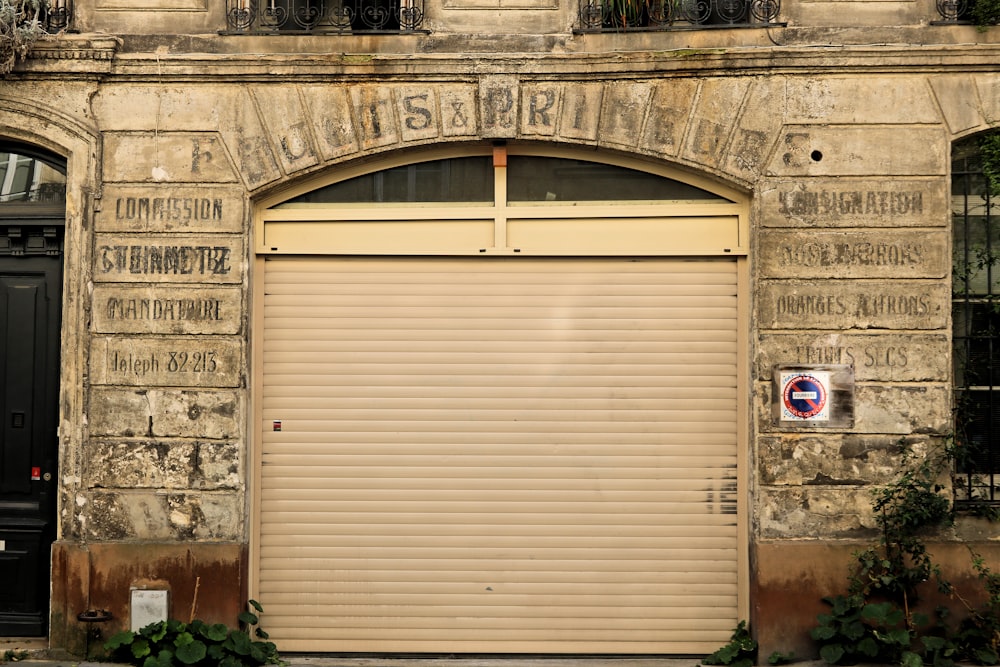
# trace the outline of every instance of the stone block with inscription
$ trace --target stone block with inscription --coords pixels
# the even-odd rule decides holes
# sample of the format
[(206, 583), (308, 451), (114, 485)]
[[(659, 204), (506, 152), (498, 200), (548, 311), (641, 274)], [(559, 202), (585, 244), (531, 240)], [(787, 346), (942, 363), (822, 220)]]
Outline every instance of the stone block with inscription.
[(591, 142), (596, 141), (601, 117), (601, 106), (604, 95), (604, 85), (600, 83), (575, 83), (546, 82), (526, 84), (521, 88), (520, 135), (530, 137), (534, 136), (543, 137), (561, 136), (569, 140)]
[(699, 82), (689, 79), (664, 81), (656, 83), (652, 92), (652, 97), (643, 140), (644, 147), (652, 152), (670, 156), (677, 156), (681, 149), (681, 144), (690, 120), (690, 112), (699, 89)]
[(945, 230), (934, 232), (886, 229), (845, 231), (791, 230), (786, 231), (764, 230), (758, 236), (758, 271), (763, 278), (943, 278), (950, 275), (951, 261), (948, 251), (950, 240)]
[(653, 92), (652, 84), (645, 82), (632, 82), (628, 84), (618, 82), (606, 84), (603, 97), (603, 110), (601, 116), (599, 138), (600, 144), (635, 147), (642, 138), (642, 129)]
[(888, 332), (876, 334), (846, 333), (770, 333), (760, 336), (755, 363), (757, 379), (769, 380), (776, 364), (845, 364), (854, 367), (855, 381), (918, 382), (945, 382), (951, 377), (950, 342), (946, 334), (920, 333), (905, 334)]
[(765, 227), (943, 227), (949, 222), (950, 208), (947, 182), (941, 179), (912, 178), (902, 179), (880, 178), (876, 184), (869, 178), (810, 178), (791, 180), (777, 180), (767, 183), (762, 190), (760, 199), (761, 213), (760, 224)]
[(242, 190), (230, 187), (207, 187), (194, 185), (176, 186), (162, 186), (108, 185), (103, 190), (99, 206), (95, 212), (95, 229), (100, 232), (178, 232), (182, 233), (217, 232), (240, 233), (244, 228), (244, 194)]
[(262, 125), (252, 97), (245, 85), (214, 83), (209, 93), (191, 86), (140, 84), (117, 85), (113, 82), (101, 87), (93, 98), (93, 107), (106, 131), (105, 172), (107, 182), (179, 182), (202, 183), (243, 181), (252, 188), (280, 177), (277, 159), (268, 142), (268, 132)]
[(416, 86), (404, 86), (394, 89), (394, 97), (397, 115), (400, 120), (400, 133), (402, 141), (407, 142), (434, 140), (440, 135), (441, 125), (440, 107), (436, 87)]
[(197, 286), (129, 286), (105, 283), (96, 285), (93, 292), (93, 330), (102, 333), (201, 334), (239, 334), (242, 328), (243, 316), (243, 292), (239, 286), (212, 288)]
[(763, 329), (912, 329), (931, 330), (948, 328), (951, 299), (950, 286), (939, 281), (894, 281), (890, 286), (883, 282), (818, 280), (814, 281), (767, 281), (759, 289), (758, 310), (760, 325)]
[(251, 88), (250, 92), (257, 102), (256, 106), (267, 129), (272, 146), (272, 153), (276, 155), (283, 170), (287, 172), (291, 172), (312, 167), (320, 161), (311, 126), (312, 122), (303, 106), (303, 102), (296, 88), (284, 87), (281, 93), (272, 87), (262, 86)]
[(360, 146), (363, 151), (396, 144), (400, 141), (399, 129), (396, 122), (392, 90), (389, 86), (366, 85), (350, 87), (351, 104), (357, 124)]
[(527, 136), (553, 136), (557, 130), (557, 121), (560, 117), (560, 108), (562, 88), (553, 82), (544, 84), (525, 84), (521, 91), (521, 134)]
[(161, 133), (154, 135), (147, 133), (106, 133), (105, 138), (104, 180), (108, 182), (120, 182), (221, 183), (237, 181), (236, 168), (229, 159), (228, 154), (220, 136), (214, 133)]
[(94, 337), (91, 342), (91, 380), (94, 385), (114, 385), (148, 387), (162, 386), (171, 387), (240, 387), (243, 366), (242, 341), (236, 338), (146, 338), (134, 337)]
[(520, 99), (520, 89), (518, 79), (515, 75), (491, 75), (481, 77), (479, 87), (479, 102), (478, 111), (482, 136), (488, 138), (513, 138), (517, 136)]
[(96, 234), (94, 278), (95, 282), (138, 282), (223, 283), (241, 283), (246, 272), (242, 237), (231, 235), (200, 235), (163, 237), (151, 235), (129, 234)]

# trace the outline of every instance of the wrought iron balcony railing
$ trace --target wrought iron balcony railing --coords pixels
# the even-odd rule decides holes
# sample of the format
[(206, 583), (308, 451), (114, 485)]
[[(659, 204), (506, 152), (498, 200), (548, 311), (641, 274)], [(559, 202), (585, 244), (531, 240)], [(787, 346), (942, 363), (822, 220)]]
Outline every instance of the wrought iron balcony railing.
[(780, 0), (579, 0), (580, 32), (655, 30), (718, 27), (778, 25), (776, 20), (780, 12)]
[(423, 21), (423, 0), (227, 0), (227, 20), (229, 32), (236, 33), (269, 34), (282, 33), (347, 34), (356, 33), (402, 33), (419, 31)]
[(47, 4), (43, 4), (39, 18), (42, 25), (48, 33), (53, 34), (57, 33), (68, 28), (72, 15), (72, 4), (71, 0), (51, 0)]
[(941, 20), (934, 23), (948, 23), (965, 24), (972, 23), (972, 10), (974, 2), (970, 2), (970, 0), (936, 0), (935, 5)]

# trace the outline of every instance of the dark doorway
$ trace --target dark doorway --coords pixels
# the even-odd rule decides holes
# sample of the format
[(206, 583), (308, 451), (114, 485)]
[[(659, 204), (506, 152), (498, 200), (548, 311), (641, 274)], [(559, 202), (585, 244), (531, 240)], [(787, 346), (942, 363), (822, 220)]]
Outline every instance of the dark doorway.
[(58, 160), (35, 153), (25, 147), (0, 144), (0, 383), (0, 573), (0, 636), (42, 636), (46, 633), (50, 583), (50, 548), (55, 536), (58, 442), (58, 408), (61, 298), (65, 197), (65, 169)]

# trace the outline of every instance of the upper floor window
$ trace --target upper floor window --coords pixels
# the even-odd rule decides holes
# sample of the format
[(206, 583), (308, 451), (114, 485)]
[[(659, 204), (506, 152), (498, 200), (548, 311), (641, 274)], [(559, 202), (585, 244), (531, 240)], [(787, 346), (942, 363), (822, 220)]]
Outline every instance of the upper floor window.
[(980, 138), (973, 137), (955, 144), (952, 157), (952, 202), (954, 265), (953, 288), (953, 354), (959, 482), (956, 486), (959, 502), (1000, 502), (1000, 193), (997, 184), (990, 184), (984, 173)]
[(0, 152), (0, 204), (15, 202), (28, 203), (61, 203), (65, 201), (65, 177), (53, 167), (38, 159), (15, 152)]
[(774, 25), (780, 11), (780, 0), (579, 0), (580, 28), (581, 32), (678, 29), (691, 28)]
[(227, 20), (230, 31), (248, 33), (295, 33), (308, 32), (318, 34), (332, 33), (347, 34), (358, 32), (369, 33), (389, 33), (410, 32), (419, 30), (423, 20), (423, 0), (227, 0)]
[(62, 252), (62, 229), (65, 219), (66, 180), (64, 171), (65, 167), (56, 157), (19, 144), (0, 144), (0, 256), (56, 255)]

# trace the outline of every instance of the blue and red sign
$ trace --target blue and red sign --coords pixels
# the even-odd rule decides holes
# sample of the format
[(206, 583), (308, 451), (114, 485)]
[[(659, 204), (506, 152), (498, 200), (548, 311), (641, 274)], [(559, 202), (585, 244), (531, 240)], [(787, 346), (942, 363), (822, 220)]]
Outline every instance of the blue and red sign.
[(813, 372), (807, 373), (800, 372), (796, 373), (781, 373), (781, 384), (782, 419), (787, 421), (810, 420), (829, 420), (828, 402), (829, 388), (829, 373), (821, 372)]

